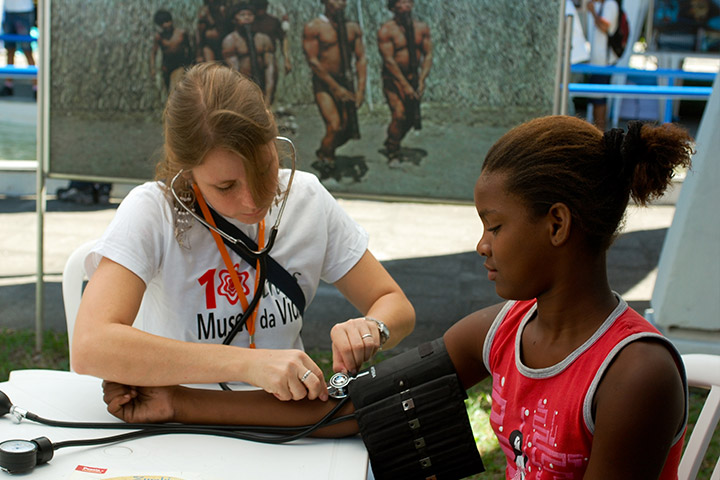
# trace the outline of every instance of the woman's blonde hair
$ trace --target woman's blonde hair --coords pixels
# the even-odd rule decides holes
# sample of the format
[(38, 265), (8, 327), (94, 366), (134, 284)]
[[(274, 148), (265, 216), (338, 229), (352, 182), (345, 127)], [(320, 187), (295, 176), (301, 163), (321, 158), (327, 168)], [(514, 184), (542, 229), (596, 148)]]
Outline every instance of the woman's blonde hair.
[[(157, 165), (155, 178), (169, 187), (172, 178), (182, 169), (187, 171), (201, 164), (210, 150), (220, 148), (238, 154), (243, 160), (251, 195), (258, 207), (270, 206), (278, 191), (276, 165), (268, 160), (266, 150), (261, 148), (277, 137), (277, 128), (273, 115), (265, 105), (262, 92), (251, 79), (219, 63), (201, 63), (189, 69), (170, 94), (164, 113), (164, 153)], [(176, 190), (178, 194), (193, 197), (190, 181), (177, 179)]]

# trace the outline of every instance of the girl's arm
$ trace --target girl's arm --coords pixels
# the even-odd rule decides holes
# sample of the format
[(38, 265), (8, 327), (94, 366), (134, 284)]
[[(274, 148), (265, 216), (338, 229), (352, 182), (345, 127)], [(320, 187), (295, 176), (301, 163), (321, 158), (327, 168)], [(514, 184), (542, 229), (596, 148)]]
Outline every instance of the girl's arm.
[(676, 363), (668, 349), (657, 341), (636, 341), (625, 347), (618, 355), (600, 383), (593, 404), (595, 427), (591, 454), (585, 479), (658, 479), (674, 439), (683, 426), (685, 418), (685, 389)]
[(483, 344), (491, 326), (504, 304), (500, 303), (496, 305), (479, 310), (467, 316), (452, 326), (444, 335), (445, 344), (463, 386), (466, 390), (490, 375), (483, 362)]
[[(325, 402), (306, 400), (291, 402), (283, 402), (260, 390), (252, 391), (228, 391), (196, 389), (178, 386), (170, 387), (130, 387), (115, 383), (103, 382), (104, 400), (110, 413), (129, 423), (158, 423), (177, 422), (187, 424), (220, 425), (298, 426), (313, 425), (337, 405), (336, 399)], [(341, 437), (355, 434), (359, 431), (355, 419), (351, 419), (319, 430), (313, 436), (330, 437)], [(335, 418), (353, 413), (352, 402), (348, 401), (335, 416)]]

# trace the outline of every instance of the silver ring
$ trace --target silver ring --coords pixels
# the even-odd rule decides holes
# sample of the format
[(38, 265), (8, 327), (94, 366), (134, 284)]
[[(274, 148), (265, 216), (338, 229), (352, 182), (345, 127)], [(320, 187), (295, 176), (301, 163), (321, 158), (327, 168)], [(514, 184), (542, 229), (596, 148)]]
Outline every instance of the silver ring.
[(312, 372), (309, 368), (302, 376), (301, 378), (300, 376), (300, 381), (303, 382), (305, 381)]
[(364, 341), (364, 339), (369, 337), (371, 338), (374, 336), (370, 333), (367, 333), (361, 336), (361, 337)]

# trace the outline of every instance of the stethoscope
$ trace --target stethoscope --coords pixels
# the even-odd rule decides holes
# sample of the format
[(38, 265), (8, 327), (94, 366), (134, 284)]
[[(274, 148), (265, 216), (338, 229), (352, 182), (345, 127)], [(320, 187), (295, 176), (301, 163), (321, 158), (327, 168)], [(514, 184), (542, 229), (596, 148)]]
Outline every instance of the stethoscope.
[(286, 443), (306, 437), (321, 428), (337, 424), (354, 418), (353, 414), (333, 418), (349, 399), (347, 385), (355, 379), (370, 373), (374, 368), (370, 369), (353, 376), (343, 373), (335, 373), (328, 382), (328, 392), (331, 397), (341, 400), (326, 415), (315, 424), (295, 427), (265, 426), (184, 425), (180, 424), (138, 424), (91, 422), (71, 422), (46, 419), (13, 404), (5, 393), (0, 390), (0, 417), (9, 414), (17, 424), (24, 419), (52, 427), (126, 430), (130, 429), (135, 431), (106, 437), (58, 442), (52, 442), (46, 437), (39, 437), (31, 440), (13, 439), (0, 442), (0, 469), (12, 474), (31, 471), (36, 465), (45, 464), (52, 459), (56, 450), (68, 447), (91, 446), (112, 443), (158, 435), (177, 434), (190, 434), (213, 435), (269, 444), (279, 444)]
[[(182, 208), (196, 220), (211, 231), (216, 233), (229, 242), (238, 247), (253, 259), (258, 260), (258, 267), (257, 271), (258, 281), (251, 301), (239, 321), (235, 323), (223, 341), (223, 345), (229, 345), (246, 323), (257, 307), (262, 296), (258, 294), (263, 290), (267, 275), (267, 259), (274, 245), (278, 232), (280, 222), (287, 203), (296, 168), (296, 149), (293, 142), (289, 138), (277, 135), (276, 139), (287, 143), (290, 147), (292, 165), (290, 174), (277, 217), (270, 231), (267, 242), (264, 247), (258, 250), (251, 249), (242, 239), (236, 238), (211, 224), (199, 215), (181, 199), (175, 189), (175, 184), (184, 172), (183, 168), (172, 178), (169, 188), (176, 202)], [(227, 383), (218, 383), (223, 390), (231, 390)]]

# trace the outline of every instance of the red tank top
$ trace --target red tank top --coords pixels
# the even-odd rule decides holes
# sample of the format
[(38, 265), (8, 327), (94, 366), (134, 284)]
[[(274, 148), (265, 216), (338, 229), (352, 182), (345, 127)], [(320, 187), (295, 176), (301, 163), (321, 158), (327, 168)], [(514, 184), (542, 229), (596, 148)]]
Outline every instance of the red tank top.
[[(657, 338), (664, 343), (682, 365), (679, 353), (652, 325), (620, 299), (617, 307), (590, 339), (557, 365), (540, 369), (531, 369), (521, 363), (518, 348), (522, 330), (536, 312), (536, 300), (508, 302), (495, 320), (487, 336), (484, 347), (484, 363), (492, 378), (493, 385), (490, 423), (507, 458), (506, 477), (510, 479), (581, 479), (587, 467), (594, 431), (594, 420), (591, 412), (592, 400), (601, 378), (612, 358), (628, 343), (643, 338)], [(676, 479), (682, 449), (685, 427), (676, 436), (660, 479)], [(685, 383), (684, 371), (680, 370)]]

